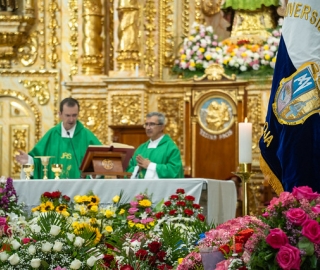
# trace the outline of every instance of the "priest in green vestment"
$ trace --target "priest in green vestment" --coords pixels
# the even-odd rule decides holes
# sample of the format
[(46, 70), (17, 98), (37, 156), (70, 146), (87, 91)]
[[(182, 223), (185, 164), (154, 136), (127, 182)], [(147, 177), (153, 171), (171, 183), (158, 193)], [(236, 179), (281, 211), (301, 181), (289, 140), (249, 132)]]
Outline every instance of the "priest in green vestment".
[(59, 114), (61, 122), (47, 132), (28, 154), (22, 151), (16, 156), (16, 160), (21, 164), (25, 164), (27, 163), (34, 164), (34, 168), (33, 179), (43, 179), (44, 173), (40, 158), (35, 158), (38, 156), (50, 156), (47, 174), (48, 179), (55, 179), (54, 173), (51, 170), (51, 164), (62, 164), (63, 166), (62, 172), (59, 177), (62, 179), (77, 179), (81, 177), (81, 173), (79, 168), (83, 158), (89, 145), (101, 145), (101, 143), (96, 136), (79, 121), (77, 120), (80, 107), (78, 101), (72, 98), (67, 98), (61, 101)]
[(183, 167), (180, 152), (177, 146), (170, 136), (164, 133), (165, 118), (164, 114), (157, 112), (152, 112), (147, 115), (144, 126), (147, 136), (151, 139), (138, 147), (135, 152), (128, 165), (127, 172), (132, 172), (131, 178), (160, 179), (158, 178), (184, 178)]

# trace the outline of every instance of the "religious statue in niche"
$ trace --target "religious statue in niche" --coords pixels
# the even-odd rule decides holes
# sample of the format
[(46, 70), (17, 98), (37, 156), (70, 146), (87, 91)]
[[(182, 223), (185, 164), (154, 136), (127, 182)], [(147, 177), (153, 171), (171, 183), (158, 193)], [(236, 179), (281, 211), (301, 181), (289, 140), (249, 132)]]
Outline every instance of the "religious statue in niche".
[(0, 0), (0, 11), (6, 11), (10, 12), (15, 10), (18, 9), (18, 0)]
[(221, 9), (221, 7), (224, 2), (224, 0), (202, 0), (201, 3), (202, 11), (204, 15), (205, 23), (208, 26), (212, 26), (213, 30), (214, 28), (214, 33), (219, 36), (220, 39), (224, 39), (229, 37), (230, 35), (230, 31), (228, 31), (229, 25), (230, 27), (230, 22), (224, 17), (224, 13)]

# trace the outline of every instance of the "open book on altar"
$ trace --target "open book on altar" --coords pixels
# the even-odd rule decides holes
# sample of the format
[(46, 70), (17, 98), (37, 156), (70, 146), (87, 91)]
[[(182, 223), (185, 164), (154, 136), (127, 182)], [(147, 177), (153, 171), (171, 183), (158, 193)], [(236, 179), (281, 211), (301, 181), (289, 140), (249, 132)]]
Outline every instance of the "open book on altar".
[(83, 175), (104, 175), (120, 177), (126, 176), (130, 176), (132, 174), (125, 171), (133, 154), (136, 149), (132, 146), (128, 145), (119, 143), (113, 143), (109, 145), (89, 145), (87, 149), (84, 157), (80, 166), (80, 169)]

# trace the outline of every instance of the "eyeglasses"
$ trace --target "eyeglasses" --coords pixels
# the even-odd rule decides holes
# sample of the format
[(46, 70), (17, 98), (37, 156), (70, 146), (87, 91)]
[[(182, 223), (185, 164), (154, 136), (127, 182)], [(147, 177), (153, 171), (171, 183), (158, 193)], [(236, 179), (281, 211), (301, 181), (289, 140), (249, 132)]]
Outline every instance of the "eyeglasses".
[(152, 122), (148, 123), (145, 123), (143, 126), (143, 128), (149, 127), (152, 128), (156, 126), (157, 125), (162, 125), (164, 124), (159, 124)]

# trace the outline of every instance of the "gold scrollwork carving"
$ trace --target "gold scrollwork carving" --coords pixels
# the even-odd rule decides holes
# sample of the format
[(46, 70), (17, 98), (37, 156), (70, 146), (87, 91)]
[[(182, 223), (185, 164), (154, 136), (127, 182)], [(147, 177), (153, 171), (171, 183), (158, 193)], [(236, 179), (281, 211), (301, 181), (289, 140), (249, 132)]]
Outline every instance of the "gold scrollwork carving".
[(253, 95), (255, 96), (250, 96), (248, 97), (247, 106), (247, 117), (249, 122), (253, 123), (252, 130), (252, 145), (253, 151), (258, 152), (260, 152), (258, 145), (261, 135), (261, 128), (260, 124), (261, 114), (261, 100), (259, 96), (257, 95)]
[(205, 69), (205, 73), (203, 76), (199, 77), (195, 76), (194, 79), (196, 81), (200, 81), (205, 79), (206, 78), (211, 81), (222, 80), (220, 79), (225, 78), (231, 80), (236, 80), (236, 75), (234, 74), (231, 75), (233, 76), (229, 76), (224, 73), (224, 68), (218, 64), (214, 64), (216, 63), (212, 64), (207, 68)]
[(187, 37), (189, 34), (189, 19), (190, 11), (189, 13), (190, 7), (190, 0), (184, 0), (183, 3), (182, 19), (183, 35), (183, 36)]
[(24, 66), (30, 66), (34, 64), (38, 56), (38, 50), (39, 46), (38, 41), (38, 32), (33, 32), (28, 38), (25, 44), (22, 45), (18, 47), (18, 59), (22, 64)]
[(22, 126), (13, 126), (12, 129), (12, 153), (11, 153), (13, 161), (13, 166), (11, 171), (11, 175), (19, 175), (21, 169), (21, 165), (14, 159), (14, 157), (18, 152), (18, 150), (23, 150), (21, 151), (27, 152), (28, 140), (29, 126), (24, 125)]
[(60, 62), (59, 61), (57, 50), (57, 47), (60, 43), (57, 34), (57, 28), (59, 28), (56, 12), (57, 13), (59, 10), (58, 2), (56, 0), (52, 0), (49, 4), (49, 12), (51, 19), (50, 17), (49, 25), (49, 29), (51, 29), (51, 32), (49, 38), (49, 46), (51, 46), (51, 52), (48, 56), (48, 60), (51, 64), (51, 68), (56, 68), (56, 63)]
[(38, 97), (37, 98), (40, 105), (45, 105), (49, 102), (50, 98), (50, 94), (48, 86), (49, 81), (47, 80), (43, 81), (33, 80), (35, 81), (29, 80), (20, 80), (19, 82), (23, 84), (23, 86), (29, 90), (29, 92), (30, 96), (34, 97)]
[(145, 71), (147, 76), (154, 77), (154, 73), (156, 57), (154, 50), (155, 44), (155, 37), (154, 33), (156, 28), (155, 27), (156, 8), (153, 0), (147, 0), (144, 10), (145, 16), (145, 20), (144, 27), (146, 38), (146, 44), (144, 58)]
[(221, 6), (222, 0), (201, 0), (201, 5), (203, 13), (208, 16), (211, 16), (219, 12), (220, 12), (220, 8)]
[(69, 0), (69, 5), (70, 17), (69, 21), (70, 35), (69, 42), (70, 40), (71, 50), (69, 56), (71, 64), (71, 68), (69, 73), (69, 77), (71, 78), (78, 73), (78, 1), (76, 0)]
[(141, 119), (141, 107), (142, 99), (141, 95), (113, 95), (112, 98), (112, 119), (113, 125), (136, 125), (140, 123)]

